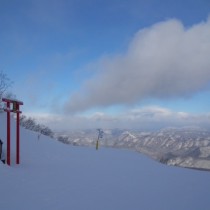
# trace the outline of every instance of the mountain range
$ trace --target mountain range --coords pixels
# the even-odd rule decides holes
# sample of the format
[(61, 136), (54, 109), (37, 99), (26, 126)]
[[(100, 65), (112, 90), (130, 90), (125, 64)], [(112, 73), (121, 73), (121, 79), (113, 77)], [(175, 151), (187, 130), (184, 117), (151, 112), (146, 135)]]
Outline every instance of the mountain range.
[[(144, 132), (135, 130), (115, 129), (109, 129), (103, 130), (103, 138), (99, 138), (99, 145), (104, 147), (108, 147), (130, 149), (141, 153), (150, 157), (155, 160), (168, 165), (178, 166), (188, 168), (202, 170), (210, 170), (210, 131), (197, 127), (183, 127), (181, 128), (168, 128), (157, 131), (151, 132)], [(97, 130), (80, 130), (76, 131), (72, 131), (59, 133), (55, 133), (55, 137), (60, 141), (77, 146), (95, 146), (98, 136)]]

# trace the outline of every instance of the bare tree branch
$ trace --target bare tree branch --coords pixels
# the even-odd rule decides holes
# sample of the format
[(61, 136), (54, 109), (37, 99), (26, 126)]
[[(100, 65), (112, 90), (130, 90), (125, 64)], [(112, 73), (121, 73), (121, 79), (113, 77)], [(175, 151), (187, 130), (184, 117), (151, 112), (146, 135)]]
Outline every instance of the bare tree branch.
[(13, 83), (3, 71), (0, 71), (0, 99), (3, 95), (12, 84)]

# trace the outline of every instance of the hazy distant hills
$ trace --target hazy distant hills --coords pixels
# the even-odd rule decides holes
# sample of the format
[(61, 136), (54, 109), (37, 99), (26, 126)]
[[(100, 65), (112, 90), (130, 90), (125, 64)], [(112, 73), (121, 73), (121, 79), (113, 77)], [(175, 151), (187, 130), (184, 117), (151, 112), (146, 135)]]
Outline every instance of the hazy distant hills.
[[(104, 134), (102, 139), (100, 139), (100, 146), (119, 148), (124, 148), (131, 149), (144, 154), (165, 164), (184, 167), (197, 169), (202, 170), (210, 170), (210, 131), (205, 130), (200, 128), (184, 127), (185, 128), (169, 128), (165, 129), (155, 132), (141, 132), (129, 130), (125, 130), (115, 129), (104, 130)], [(74, 131), (70, 132), (56, 133), (56, 138), (60, 141), (69, 144), (81, 146), (95, 146), (98, 134), (96, 130), (82, 130), (80, 131)]]

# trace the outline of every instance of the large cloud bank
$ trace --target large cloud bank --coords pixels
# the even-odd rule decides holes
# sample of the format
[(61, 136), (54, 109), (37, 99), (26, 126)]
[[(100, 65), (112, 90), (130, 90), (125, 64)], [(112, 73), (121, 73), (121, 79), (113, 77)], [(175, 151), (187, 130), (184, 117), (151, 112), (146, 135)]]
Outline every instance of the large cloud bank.
[(106, 58), (97, 63), (98, 72), (96, 76), (87, 82), (79, 91), (74, 93), (65, 105), (65, 110), (70, 113), (86, 110), (90, 108), (118, 104), (133, 104), (142, 100), (148, 97), (156, 98), (187, 97), (197, 92), (207, 88), (210, 83), (210, 19), (190, 27), (185, 28), (181, 22), (175, 19), (170, 20), (158, 23), (148, 28), (143, 29), (136, 33), (125, 54), (112, 56), (111, 58)]
[(86, 116), (80, 115), (76, 115), (69, 117), (68, 115), (50, 114), (40, 114), (40, 115), (29, 113), (29, 115), (36, 118), (41, 124), (43, 123), (51, 128), (56, 131), (66, 131), (78, 129), (92, 129), (101, 128), (105, 129), (110, 128), (135, 129), (144, 131), (149, 130), (155, 130), (167, 127), (171, 127), (196, 126), (205, 128), (209, 128), (210, 120), (210, 113), (204, 114), (192, 114), (184, 112), (176, 112), (162, 107), (152, 106), (147, 107), (143, 107), (129, 110), (123, 113), (120, 113), (116, 115), (111, 115), (106, 113), (100, 112), (93, 113), (92, 115)]

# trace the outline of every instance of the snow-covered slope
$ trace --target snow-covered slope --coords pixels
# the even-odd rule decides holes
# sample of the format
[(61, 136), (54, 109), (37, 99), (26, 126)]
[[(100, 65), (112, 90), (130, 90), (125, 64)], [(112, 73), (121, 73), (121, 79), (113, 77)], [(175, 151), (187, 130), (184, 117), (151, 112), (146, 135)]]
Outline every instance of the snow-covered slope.
[[(141, 209), (146, 210), (196, 210), (200, 209), (204, 210), (208, 210), (210, 205), (210, 177), (209, 172), (197, 171), (181, 168), (172, 167), (164, 165), (149, 159), (138, 153), (108, 148), (99, 148), (98, 152), (94, 148), (82, 147), (76, 147), (60, 143), (52, 139), (42, 136), (39, 141), (36, 133), (21, 128), (21, 165), (14, 165), (14, 159), (11, 167), (0, 163), (0, 209), (5, 210), (67, 210), (71, 209), (76, 210), (137, 210)], [(5, 140), (5, 117), (0, 113), (0, 137)]]

